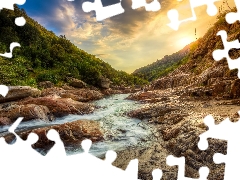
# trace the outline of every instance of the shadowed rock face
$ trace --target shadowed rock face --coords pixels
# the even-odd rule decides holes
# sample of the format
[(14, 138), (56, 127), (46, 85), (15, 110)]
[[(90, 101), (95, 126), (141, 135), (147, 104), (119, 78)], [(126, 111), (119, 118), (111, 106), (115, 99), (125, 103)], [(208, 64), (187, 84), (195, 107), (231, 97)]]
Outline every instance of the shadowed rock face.
[[(54, 142), (49, 140), (46, 135), (47, 135), (47, 133), (50, 129), (54, 129), (59, 133), (60, 137), (63, 142), (65, 146), (76, 146), (80, 144), (82, 140), (87, 139), (89, 139), (95, 142), (103, 140), (103, 131), (101, 128), (99, 123), (95, 121), (85, 120), (79, 120), (77, 121), (71, 122), (59, 125), (54, 125), (52, 126), (39, 128), (22, 132), (17, 132), (18, 135), (24, 140), (26, 140), (29, 134), (32, 133), (38, 134), (39, 138), (38, 142), (33, 145), (33, 148), (38, 149), (44, 150), (44, 152), (46, 152), (51, 149), (51, 148), (54, 144)], [(10, 142), (11, 141), (15, 138), (13, 134), (5, 135), (5, 139)]]
[(41, 91), (35, 88), (34, 88), (27, 86), (10, 86), (9, 89), (9, 91), (6, 97), (0, 97), (0, 103), (8, 102), (13, 101), (17, 101), (23, 99), (27, 97), (36, 97), (40, 96), (41, 92)]

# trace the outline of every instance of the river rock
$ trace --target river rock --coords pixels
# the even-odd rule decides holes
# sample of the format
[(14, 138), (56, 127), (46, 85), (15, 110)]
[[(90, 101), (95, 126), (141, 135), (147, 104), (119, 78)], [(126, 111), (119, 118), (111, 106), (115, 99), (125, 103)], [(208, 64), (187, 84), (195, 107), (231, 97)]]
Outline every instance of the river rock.
[(94, 108), (94, 106), (90, 104), (75, 101), (69, 98), (62, 98), (58, 96), (47, 96), (49, 97), (30, 98), (24, 100), (19, 102), (18, 104), (20, 105), (24, 105), (33, 104), (41, 106), (46, 106), (49, 110), (54, 116), (59, 117), (65, 116), (71, 114), (80, 114), (78, 115), (84, 114), (88, 114), (93, 112)]
[(108, 78), (102, 77), (101, 77), (99, 82), (99, 86), (104, 89), (106, 89), (110, 88), (110, 84), (111, 82)]
[(134, 93), (128, 96), (127, 99), (132, 100), (144, 102), (149, 103), (153, 103), (165, 101), (163, 102), (169, 102), (170, 100), (169, 94), (163, 93), (163, 91), (140, 91), (135, 93)]
[(4, 117), (0, 117), (0, 126), (8, 125), (12, 124), (12, 122), (10, 118)]
[(45, 82), (40, 82), (38, 85), (39, 88), (44, 88), (42, 89), (50, 88), (54, 87), (54, 84), (50, 81), (43, 81)]
[(154, 117), (164, 116), (167, 113), (177, 110), (179, 110), (179, 107), (175, 106), (167, 106), (159, 104), (153, 104), (155, 105), (150, 105), (148, 106), (137, 110), (131, 111), (127, 114), (128, 116), (140, 119), (148, 119)]
[(69, 85), (76, 88), (86, 88), (87, 86), (88, 85), (84, 82), (78, 79), (72, 78), (70, 79), (69, 80)]
[[(95, 121), (87, 120), (77, 120), (77, 121), (65, 123), (65, 124), (49, 126), (50, 127), (44, 127), (17, 133), (23, 140), (26, 140), (29, 134), (32, 133), (38, 134), (39, 138), (38, 142), (33, 145), (33, 148), (42, 149), (44, 149), (46, 153), (54, 144), (55, 143), (51, 141), (47, 138), (46, 134), (50, 129), (54, 129), (59, 133), (60, 137), (63, 142), (65, 146), (75, 146), (80, 144), (82, 140), (87, 139), (89, 139), (95, 142), (103, 140), (103, 131), (100, 126), (99, 122)], [(8, 140), (12, 135), (8, 134), (10, 135), (5, 135)]]
[[(30, 104), (22, 105), (13, 104), (5, 108), (1, 108), (0, 111), (0, 115), (1, 113), (2, 120), (8, 124), (10, 124), (15, 121), (18, 117), (24, 117), (24, 120), (22, 121), (28, 121), (34, 119), (38, 119), (46, 121), (50, 121), (54, 120), (54, 119), (49, 110), (46, 106), (38, 105), (34, 104)], [(0, 122), (2, 122), (1, 119)]]
[(95, 90), (86, 89), (82, 89), (70, 88), (68, 90), (61, 88), (53, 87), (55, 88), (49, 88), (42, 91), (42, 95), (40, 96), (52, 96), (56, 95), (61, 97), (64, 98), (70, 98), (76, 101), (85, 102), (102, 99), (104, 95), (100, 92)]
[(21, 99), (23, 99), (29, 97), (36, 97), (40, 96), (41, 92), (41, 91), (35, 88), (34, 88), (27, 86), (10, 86), (9, 89), (9, 91), (6, 97), (0, 97), (0, 103), (8, 102), (13, 101), (17, 101)]

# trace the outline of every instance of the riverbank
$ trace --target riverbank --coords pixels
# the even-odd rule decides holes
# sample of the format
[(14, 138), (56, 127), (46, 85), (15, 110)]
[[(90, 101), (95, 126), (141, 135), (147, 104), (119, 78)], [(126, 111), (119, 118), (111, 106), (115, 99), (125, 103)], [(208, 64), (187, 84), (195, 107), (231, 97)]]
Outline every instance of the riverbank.
[[(19, 125), (17, 132), (24, 140), (30, 132), (34, 132), (40, 135), (41, 140), (39, 144), (34, 145), (42, 154), (46, 154), (53, 144), (46, 137), (46, 132), (51, 128), (57, 129), (65, 145), (68, 155), (82, 152), (80, 145), (81, 141), (86, 138), (90, 139), (94, 142), (90, 152), (94, 155), (103, 158), (107, 150), (113, 150), (117, 151), (118, 155), (114, 165), (124, 170), (132, 159), (139, 159), (139, 178), (145, 180), (152, 179), (151, 174), (152, 170), (159, 168), (163, 170), (163, 179), (177, 179), (177, 167), (170, 167), (166, 165), (166, 157), (171, 154), (177, 157), (186, 157), (186, 169), (185, 176), (197, 179), (199, 167), (207, 166), (211, 169), (208, 179), (223, 179), (224, 165), (217, 165), (213, 163), (212, 157), (215, 152), (226, 154), (226, 142), (218, 140), (210, 139), (210, 147), (205, 151), (200, 151), (197, 146), (199, 135), (208, 129), (203, 123), (203, 118), (210, 114), (212, 114), (217, 124), (228, 117), (233, 121), (237, 121), (239, 117), (238, 113), (240, 104), (240, 99), (225, 99), (201, 97), (196, 97), (185, 95), (181, 95), (184, 89), (172, 89), (148, 91), (140, 91), (130, 94), (117, 94), (108, 96), (104, 95), (101, 91), (83, 88), (48, 88), (41, 91), (27, 87), (14, 87), (8, 98), (22, 96), (19, 100), (4, 102), (1, 105), (2, 115), (10, 115), (3, 118), (13, 119), (19, 117), (19, 114), (23, 116), (28, 115), (26, 120)], [(5, 136), (9, 142), (15, 138), (10, 134), (6, 134), (7, 130), (10, 124), (1, 125), (1, 136)], [(40, 109), (49, 108), (45, 111), (37, 111)], [(48, 119), (40, 118), (38, 117), (47, 117)]]
[(181, 157), (184, 156), (186, 160), (186, 167), (185, 176), (193, 178), (197, 178), (199, 168), (203, 166), (208, 166), (210, 169), (210, 173), (208, 179), (212, 180), (219, 179), (223, 179), (224, 171), (224, 164), (216, 165), (212, 159), (214, 153), (221, 153), (226, 154), (227, 146), (226, 141), (211, 139), (209, 141), (209, 148), (205, 151), (200, 151), (197, 146), (199, 139), (199, 135), (207, 130), (207, 128), (203, 122), (203, 119), (210, 114), (214, 117), (217, 125), (219, 123), (228, 117), (234, 122), (240, 118), (238, 112), (240, 109), (240, 104), (238, 99), (214, 99), (198, 98), (187, 96), (179, 96), (179, 91), (172, 89), (167, 89), (165, 90), (159, 90), (143, 92), (138, 92), (129, 96), (128, 99), (133, 99), (143, 103), (143, 107), (128, 113), (129, 116), (141, 119), (157, 129), (154, 135), (155, 138), (149, 146), (145, 148), (128, 149), (123, 151), (118, 152), (118, 158), (114, 163), (114, 165), (120, 168), (125, 168), (131, 159), (139, 158), (139, 178), (145, 180), (152, 179), (151, 174), (152, 170), (159, 168), (163, 170), (163, 179), (177, 179), (177, 167), (168, 167), (165, 162), (168, 155), (173, 155), (177, 157)]

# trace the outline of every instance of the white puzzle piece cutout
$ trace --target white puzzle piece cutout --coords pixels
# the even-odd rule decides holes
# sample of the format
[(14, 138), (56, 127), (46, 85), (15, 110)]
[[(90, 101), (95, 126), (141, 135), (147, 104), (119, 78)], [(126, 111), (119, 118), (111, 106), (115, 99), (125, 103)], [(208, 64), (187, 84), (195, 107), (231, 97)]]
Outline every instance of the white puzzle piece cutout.
[(170, 23), (167, 25), (172, 29), (177, 31), (179, 28), (180, 24), (181, 24), (188, 21), (196, 21), (197, 19), (197, 17), (194, 8), (199, 7), (205, 5), (207, 5), (207, 13), (209, 16), (213, 16), (217, 14), (218, 10), (214, 3), (222, 0), (189, 0), (190, 2), (191, 9), (192, 13), (192, 17), (183, 20), (179, 20), (179, 14), (177, 10), (175, 9), (171, 9), (173, 10), (168, 11), (168, 18), (170, 19)]
[(9, 87), (4, 85), (0, 85), (0, 95), (3, 95), (1, 96), (6, 97), (6, 95), (7, 95), (9, 91)]
[(236, 21), (240, 21), (240, 1), (238, 0), (234, 0), (237, 10), (237, 12), (231, 12), (227, 14), (226, 15), (226, 21), (229, 23), (227, 24), (232, 24), (236, 22)]
[(15, 42), (14, 42), (10, 44), (10, 52), (7, 52), (3, 54), (0, 53), (0, 56), (8, 58), (12, 58), (13, 56), (13, 54), (12, 54), (15, 47), (21, 47), (19, 43)]
[(26, 23), (26, 21), (24, 17), (19, 17), (15, 19), (15, 24), (18, 26), (24, 26)]
[(132, 0), (132, 9), (137, 9), (141, 7), (145, 7), (146, 11), (159, 11), (161, 9), (161, 5), (158, 0), (154, 0), (153, 2), (149, 3), (146, 2), (146, 0)]
[[(183, 157), (177, 158), (171, 155), (167, 157), (166, 162), (169, 166), (173, 166), (177, 165), (178, 167), (178, 180), (194, 180), (191, 178), (185, 177), (185, 158)], [(209, 168), (205, 167), (201, 167), (199, 170), (199, 172), (200, 178), (197, 180), (207, 180), (207, 179), (209, 172)]]
[(240, 43), (238, 39), (234, 41), (229, 42), (227, 39), (227, 32), (224, 30), (222, 30), (217, 33), (218, 36), (221, 36), (224, 47), (224, 49), (219, 49), (214, 51), (212, 55), (213, 55), (214, 60), (218, 61), (226, 57), (228, 64), (230, 70), (234, 69), (238, 69), (238, 78), (240, 78), (240, 70), (239, 72), (240, 66), (240, 58), (233, 60), (231, 59), (229, 55), (229, 51), (232, 49), (239, 49), (240, 47)]
[(1, 0), (0, 3), (0, 10), (4, 8), (12, 10), (14, 10), (14, 4), (22, 5), (27, 1), (25, 0)]
[[(14, 10), (14, 4), (22, 5), (27, 1), (25, 0), (1, 0), (0, 3), (0, 12), (1, 10), (1, 9), (5, 8), (7, 9)], [(10, 52), (8, 53), (0, 54), (0, 56), (8, 58), (12, 58), (12, 52), (15, 47), (20, 47), (20, 44), (16, 42), (14, 42), (10, 44)], [(19, 17), (15, 19), (15, 24), (18, 26), (24, 26), (26, 23), (26, 21), (24, 17)]]
[(121, 4), (121, 3), (122, 2), (118, 3), (104, 7), (101, 1), (102, 0), (95, 0), (94, 3), (90, 2), (85, 2), (82, 4), (82, 8), (84, 12), (96, 11), (96, 20), (98, 21), (102, 21), (108, 18), (121, 14), (125, 12)]
[(209, 130), (200, 135), (200, 140), (198, 145), (199, 149), (204, 150), (208, 148), (208, 143), (207, 139), (210, 138), (214, 138), (228, 141), (227, 155), (223, 155), (218, 153), (215, 154), (213, 158), (214, 162), (218, 164), (224, 162), (225, 164), (225, 169), (224, 180), (240, 179), (239, 169), (238, 162), (240, 162), (240, 145), (239, 141), (240, 133), (240, 121), (238, 121), (234, 123), (229, 120), (229, 118), (225, 119), (224, 121), (217, 125), (215, 125), (215, 122), (212, 116), (208, 115), (204, 120), (204, 123), (208, 126)]

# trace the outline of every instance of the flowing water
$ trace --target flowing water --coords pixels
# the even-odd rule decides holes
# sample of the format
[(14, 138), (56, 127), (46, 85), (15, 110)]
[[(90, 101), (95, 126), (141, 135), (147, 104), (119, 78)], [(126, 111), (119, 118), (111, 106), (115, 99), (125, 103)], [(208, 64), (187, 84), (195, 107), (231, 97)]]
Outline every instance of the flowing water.
[[(152, 131), (150, 127), (145, 123), (143, 121), (126, 116), (126, 112), (139, 108), (141, 105), (139, 103), (125, 99), (129, 94), (116, 94), (103, 99), (93, 102), (99, 108), (94, 111), (94, 113), (85, 115), (69, 115), (61, 118), (57, 118), (54, 122), (48, 123), (41, 121), (36, 120), (27, 122), (23, 122), (19, 125), (18, 130), (31, 129), (29, 128), (36, 127), (47, 126), (55, 124), (61, 124), (78, 120), (83, 119), (90, 120), (99, 121), (105, 133), (104, 138), (105, 140), (100, 142), (94, 143), (91, 148), (90, 152), (96, 156), (101, 156), (105, 154), (107, 150), (113, 150), (117, 151), (125, 149), (129, 147), (138, 146), (145, 146), (146, 142), (151, 140), (152, 135)], [(79, 146), (71, 147), (66, 147), (67, 152), (69, 155), (81, 152), (80, 143)], [(5, 126), (0, 128), (1, 132), (6, 132), (9, 127)]]

